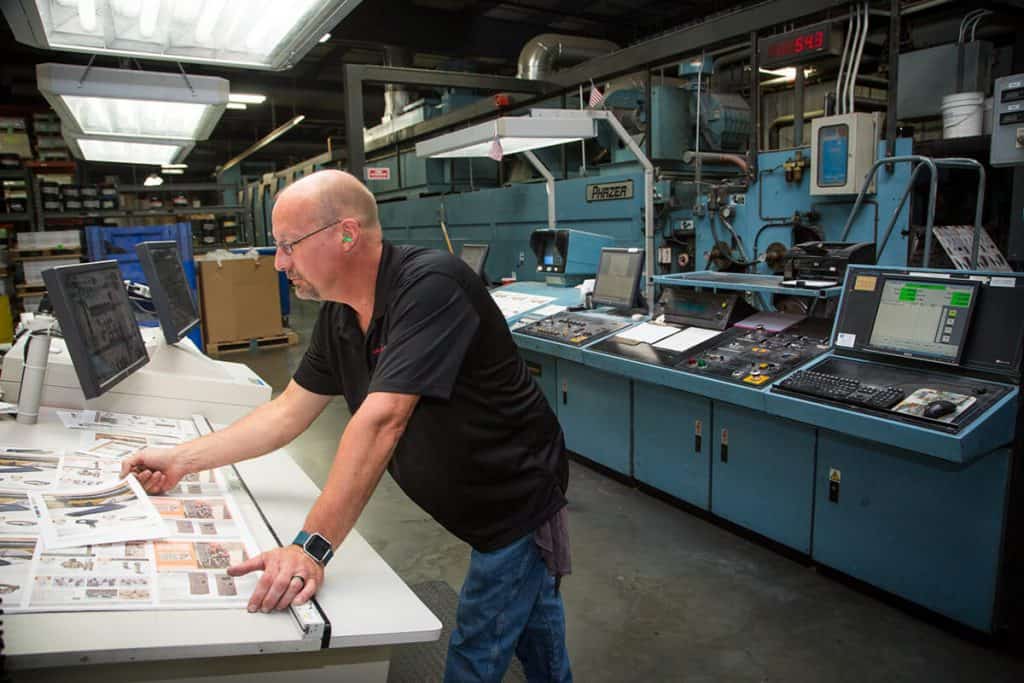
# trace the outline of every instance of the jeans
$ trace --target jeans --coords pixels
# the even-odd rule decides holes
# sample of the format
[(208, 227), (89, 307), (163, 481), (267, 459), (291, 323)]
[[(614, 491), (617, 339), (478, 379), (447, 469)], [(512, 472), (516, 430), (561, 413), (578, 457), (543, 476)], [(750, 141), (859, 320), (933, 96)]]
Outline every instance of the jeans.
[(444, 681), (448, 683), (501, 682), (514, 653), (519, 659), (530, 683), (550, 682), (569, 683), (572, 679), (565, 641), (565, 620), (561, 596), (555, 589), (555, 578), (549, 574), (532, 533), (506, 547), (490, 553), (472, 551), (469, 570), (460, 594), (455, 627), (449, 643)]

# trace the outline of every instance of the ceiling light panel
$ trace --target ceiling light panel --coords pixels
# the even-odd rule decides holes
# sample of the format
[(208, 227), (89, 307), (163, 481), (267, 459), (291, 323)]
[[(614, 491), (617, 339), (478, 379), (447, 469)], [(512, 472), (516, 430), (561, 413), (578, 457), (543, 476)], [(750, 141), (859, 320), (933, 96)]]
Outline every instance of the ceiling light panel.
[(180, 163), (193, 148), (193, 143), (184, 141), (178, 142), (158, 142), (147, 139), (134, 139), (116, 138), (109, 136), (84, 136), (65, 129), (63, 136), (70, 150), (75, 157), (86, 161), (139, 164), (144, 165), (164, 165)]
[(67, 125), (78, 133), (186, 140), (203, 140), (208, 138), (227, 105), (229, 85), (227, 80), (215, 77), (188, 76), (172, 73), (112, 69), (48, 63), (37, 65), (37, 80), (39, 89)]
[(361, 0), (168, 0), (6, 0), (0, 4), (17, 40), (36, 47), (81, 52), (122, 55), (187, 62), (213, 63), (276, 70), (292, 67), (323, 36), (360, 4)]

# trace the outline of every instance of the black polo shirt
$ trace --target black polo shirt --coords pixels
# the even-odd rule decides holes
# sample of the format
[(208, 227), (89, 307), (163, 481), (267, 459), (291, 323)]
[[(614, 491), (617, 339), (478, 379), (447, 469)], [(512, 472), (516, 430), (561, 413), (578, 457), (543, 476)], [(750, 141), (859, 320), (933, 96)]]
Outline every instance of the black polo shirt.
[(481, 280), (465, 263), (445, 252), (384, 242), (376, 286), (373, 318), (364, 339), (354, 310), (344, 304), (329, 302), (322, 304), (309, 347), (293, 379), (307, 390), (324, 395), (344, 395), (353, 415), (370, 392), (412, 393), (421, 397), (387, 468), (406, 494), (452, 533), (483, 552), (499, 549), (535, 530), (564, 505), (569, 473), (563, 438), (557, 419), (519, 354), (504, 319)]

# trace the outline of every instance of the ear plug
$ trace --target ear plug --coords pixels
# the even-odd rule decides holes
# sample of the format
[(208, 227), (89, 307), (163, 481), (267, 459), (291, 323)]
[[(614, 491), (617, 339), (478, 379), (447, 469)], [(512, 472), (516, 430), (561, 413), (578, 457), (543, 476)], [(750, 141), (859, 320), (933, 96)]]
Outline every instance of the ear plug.
[(346, 243), (349, 243), (353, 241), (353, 238), (349, 236), (346, 235), (342, 237), (342, 241)]

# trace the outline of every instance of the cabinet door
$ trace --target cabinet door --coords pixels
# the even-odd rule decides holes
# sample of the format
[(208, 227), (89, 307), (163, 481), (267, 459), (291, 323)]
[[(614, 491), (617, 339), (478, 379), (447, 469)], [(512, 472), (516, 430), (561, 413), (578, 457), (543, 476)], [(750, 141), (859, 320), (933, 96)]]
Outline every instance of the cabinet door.
[(711, 509), (717, 515), (803, 553), (810, 553), (815, 457), (815, 431), (812, 427), (736, 406), (715, 402), (713, 415), (715, 431), (713, 445)]
[(558, 414), (558, 402), (557, 365), (555, 357), (553, 357), (520, 348), (519, 352), (526, 363), (530, 372), (540, 387), (545, 397), (552, 408)]
[(632, 476), (630, 444), (631, 399), (630, 380), (586, 367), (578, 363), (558, 359), (557, 364), (558, 389), (557, 414), (565, 434), (567, 447), (578, 454), (625, 475)]
[(636, 479), (689, 503), (704, 509), (709, 509), (711, 465), (710, 456), (712, 436), (710, 399), (657, 385), (633, 382), (633, 413), (634, 475)]
[(1003, 532), (1009, 464), (1009, 449), (1002, 449), (964, 466), (823, 430), (819, 433), (813, 559), (982, 631), (991, 631)]

